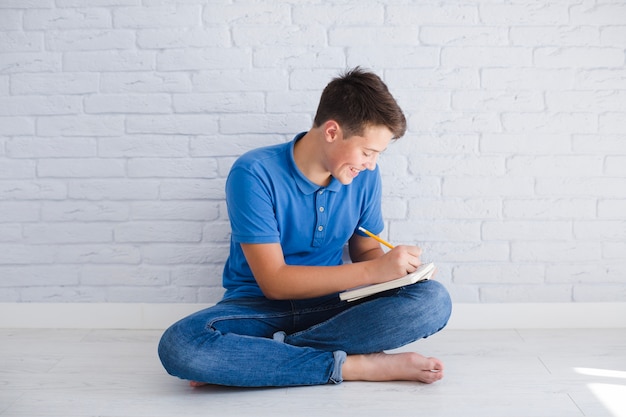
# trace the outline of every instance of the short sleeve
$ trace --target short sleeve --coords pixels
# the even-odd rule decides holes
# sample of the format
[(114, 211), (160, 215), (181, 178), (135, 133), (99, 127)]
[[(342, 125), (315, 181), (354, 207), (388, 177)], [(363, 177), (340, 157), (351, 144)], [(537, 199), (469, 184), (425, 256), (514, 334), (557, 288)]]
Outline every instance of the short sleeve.
[(274, 199), (272, 195), (272, 185), (267, 175), (262, 172), (257, 172), (245, 167), (234, 167), (229, 174), (226, 185), (226, 195), (229, 218), (230, 218), (233, 240), (238, 243), (272, 243), (279, 242), (280, 237), (274, 210)]

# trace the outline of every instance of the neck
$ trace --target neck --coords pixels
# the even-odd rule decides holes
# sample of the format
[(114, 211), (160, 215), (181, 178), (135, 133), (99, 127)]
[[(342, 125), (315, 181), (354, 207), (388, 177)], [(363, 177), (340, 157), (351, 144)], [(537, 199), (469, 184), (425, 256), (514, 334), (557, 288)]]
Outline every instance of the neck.
[(322, 162), (322, 153), (323, 145), (320, 141), (324, 139), (317, 130), (313, 128), (297, 141), (294, 148), (294, 159), (297, 166), (304, 176), (314, 183), (322, 186), (326, 186), (330, 183), (332, 178), (329, 171), (325, 168)]

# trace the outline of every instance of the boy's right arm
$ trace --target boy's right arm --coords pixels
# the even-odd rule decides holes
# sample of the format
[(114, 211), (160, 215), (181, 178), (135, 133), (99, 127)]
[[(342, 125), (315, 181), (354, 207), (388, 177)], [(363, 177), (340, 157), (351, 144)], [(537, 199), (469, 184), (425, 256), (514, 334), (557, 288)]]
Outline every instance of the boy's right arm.
[(241, 244), (242, 249), (255, 278), (265, 296), (270, 299), (297, 299), (312, 298), (330, 294), (363, 285), (388, 281), (397, 278), (414, 271), (420, 265), (419, 256), (422, 250), (413, 246), (398, 246), (393, 250), (375, 259), (335, 266), (309, 266), (289, 265), (285, 263), (282, 249), (279, 243), (270, 243), (266, 244)]

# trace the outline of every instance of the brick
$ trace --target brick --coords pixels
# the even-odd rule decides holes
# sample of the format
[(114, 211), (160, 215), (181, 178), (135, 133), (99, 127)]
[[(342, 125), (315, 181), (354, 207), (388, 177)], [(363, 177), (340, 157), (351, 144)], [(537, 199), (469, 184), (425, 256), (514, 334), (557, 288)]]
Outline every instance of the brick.
[(551, 283), (570, 283), (574, 284), (581, 283), (622, 283), (624, 275), (626, 272), (626, 266), (623, 262), (619, 263), (612, 262), (604, 265), (600, 265), (596, 263), (578, 263), (571, 265), (566, 265), (548, 266), (546, 274), (546, 282)]
[(527, 2), (525, 3), (499, 4), (500, 3), (484, 3), (479, 5), (479, 15), (482, 23), (489, 25), (531, 25), (535, 26), (540, 25), (565, 25), (570, 23), (569, 14), (569, 5), (565, 3), (561, 4), (552, 4), (540, 2)]
[(626, 240), (626, 222), (619, 220), (599, 220), (582, 220), (574, 222), (574, 234), (577, 239), (585, 241), (599, 241), (603, 242), (610, 241), (622, 241)]
[(195, 245), (183, 244), (178, 245), (168, 244), (146, 246), (142, 251), (144, 262), (148, 265), (185, 265), (208, 264), (219, 263), (223, 264), (228, 255), (228, 245), (216, 246), (208, 244)]
[(490, 262), (510, 262), (510, 251), (508, 242), (483, 242), (479, 241), (471, 242), (435, 242), (431, 243), (427, 241), (419, 245), (423, 248), (424, 254), (423, 259), (431, 259), (435, 262), (442, 263), (452, 263), (479, 262), (483, 263)]
[(99, 30), (76, 30), (50, 31), (46, 32), (46, 49), (53, 51), (69, 51), (92, 50), (127, 49), (133, 49), (135, 46), (135, 33), (131, 31), (104, 29)]
[(199, 17), (201, 13), (201, 5), (177, 5), (142, 7), (120, 7), (113, 9), (113, 25), (117, 28), (148, 28), (171, 27), (187, 27), (200, 26), (201, 22)]
[(0, 256), (0, 265), (26, 265), (51, 264), (57, 262), (53, 252), (47, 250), (43, 247), (39, 246), (34, 247), (23, 242), (19, 243), (0, 243), (0, 252), (3, 256)]
[(604, 134), (602, 135), (573, 135), (572, 140), (572, 149), (576, 152), (584, 152), (588, 154), (596, 153), (605, 154), (613, 152), (618, 153), (626, 153), (626, 141), (623, 140), (623, 136), (618, 134), (614, 135)]
[(391, 85), (402, 85), (403, 88), (412, 90), (425, 88), (440, 89), (478, 89), (480, 85), (479, 74), (475, 69), (461, 68), (444, 68), (422, 69), (393, 69), (386, 71), (386, 81)]
[(96, 179), (87, 180), (75, 180), (69, 183), (68, 192), (69, 197), (74, 199), (95, 200), (148, 200), (158, 198), (159, 192), (159, 183), (154, 180), (132, 180), (110, 179)]
[(276, 73), (276, 68), (326, 68), (329, 66), (334, 66), (338, 63), (345, 67), (346, 56), (344, 47), (326, 47), (320, 50), (309, 47), (294, 45), (286, 45), (284, 46), (264, 47), (253, 51), (253, 64), (255, 68), (272, 68), (275, 75)]
[(331, 36), (324, 27), (317, 26), (308, 26), (284, 25), (278, 26), (256, 25), (254, 26), (235, 26), (232, 30), (233, 44), (238, 47), (274, 47), (295, 45), (312, 47), (329, 44), (331, 46), (338, 46), (326, 41)]
[(220, 127), (219, 132), (223, 134), (273, 133), (280, 134), (294, 134), (308, 129), (312, 124), (312, 117), (308, 114), (249, 114), (244, 117), (237, 115), (225, 114), (220, 117), (219, 125)]
[(186, 73), (182, 73), (132, 72), (113, 72), (100, 74), (100, 88), (102, 93), (175, 93), (190, 92), (192, 89), (190, 75)]
[(588, 284), (584, 285), (574, 285), (573, 301), (580, 302), (622, 302), (626, 297), (626, 285), (621, 284), (609, 285), (591, 285)]
[(534, 65), (538, 67), (557, 68), (569, 68), (573, 67), (578, 68), (615, 67), (622, 67), (625, 62), (623, 48), (606, 48), (578, 47), (543, 47), (534, 49)]
[(64, 116), (42, 117), (38, 118), (37, 123), (37, 133), (41, 136), (118, 136), (124, 133), (124, 120), (123, 116), (89, 116), (82, 115), (78, 116)]
[(207, 243), (229, 245), (231, 234), (231, 230), (229, 221), (211, 221), (203, 225), (203, 229), (202, 236), (203, 234), (202, 242)]
[(365, 27), (358, 26), (354, 27), (338, 27), (329, 29), (328, 34), (328, 43), (330, 46), (359, 47), (364, 48), (370, 46), (384, 46), (385, 49), (395, 47), (409, 47), (417, 43), (419, 35), (419, 28), (412, 26), (396, 26), (392, 27), (378, 26), (369, 26)]
[(626, 156), (607, 156), (605, 162), (605, 173), (610, 176), (617, 176), (622, 177), (626, 176)]
[(503, 153), (509, 155), (518, 154), (533, 155), (558, 154), (569, 153), (571, 149), (571, 142), (570, 135), (558, 133), (550, 134), (532, 134), (486, 133), (480, 139), (480, 151), (487, 154), (492, 153)]
[(457, 266), (453, 268), (453, 282), (456, 284), (539, 284), (543, 283), (546, 275), (545, 267), (541, 265), (513, 265), (509, 263), (499, 264), (475, 265), (469, 264)]
[(609, 200), (600, 200), (598, 203), (598, 218), (605, 219), (621, 219), (626, 211), (626, 199), (613, 199)]
[(59, 53), (45, 52), (17, 52), (13, 53), (3, 53), (0, 63), (0, 74), (10, 74), (27, 73), (48, 72), (61, 71), (62, 63), (62, 57)]
[(130, 71), (151, 71), (155, 69), (156, 52), (152, 51), (136, 51), (132, 50), (124, 51), (81, 51), (77, 52), (73, 51), (64, 53), (63, 64), (65, 71), (76, 72), (107, 72)]
[(168, 285), (170, 281), (169, 270), (157, 267), (147, 267), (139, 265), (89, 265), (81, 268), (81, 286), (104, 286), (108, 287), (113, 286), (155, 286)]
[[(218, 135), (198, 136), (190, 139), (190, 155), (198, 157), (225, 157), (223, 156), (235, 157), (239, 156), (248, 151), (258, 147), (284, 143), (285, 139), (282, 136), (274, 134), (260, 135), (255, 134), (245, 135)], [(223, 158), (219, 158), (218, 164), (222, 164)], [(229, 164), (226, 171), (228, 173), (231, 164)]]
[[(3, 201), (0, 207), (0, 223), (27, 222), (38, 221), (40, 218), (40, 205), (29, 202), (19, 202)], [(20, 230), (20, 237), (21, 235), (21, 228)]]
[(127, 223), (119, 224), (114, 226), (114, 236), (115, 242), (120, 242), (124, 243), (131, 242), (199, 242), (201, 239), (202, 231), (200, 226), (194, 222), (170, 221), (160, 221), (156, 222), (142, 221), (134, 221)]
[(94, 264), (135, 265), (141, 263), (141, 253), (140, 248), (136, 245), (131, 245), (104, 243), (83, 243), (81, 244), (71, 244), (57, 245), (47, 248), (52, 254), (56, 262), (60, 264), (74, 264), (85, 265)]
[(112, 157), (172, 157), (177, 158), (189, 156), (189, 137), (182, 135), (146, 135), (136, 134), (131, 136), (102, 138), (98, 138), (98, 156), (107, 158)]
[(502, 130), (502, 128), (499, 115), (494, 113), (458, 112), (425, 112), (409, 116), (408, 125), (411, 130), (417, 132), (457, 133), (498, 132)]
[(376, 54), (371, 54), (371, 46), (347, 47), (347, 67), (362, 66), (368, 68), (378, 68), (382, 67), (401, 68), (432, 68), (438, 66), (440, 59), (439, 49), (434, 47), (419, 47), (414, 46), (410, 47), (394, 46), (388, 47)]
[(586, 178), (582, 177), (580, 178), (538, 178), (536, 186), (536, 191), (538, 195), (585, 197), (622, 198), (626, 198), (626, 179), (622, 178)]
[(625, 128), (626, 112), (608, 112), (610, 113), (599, 114), (599, 132), (603, 133), (614, 134), (623, 134), (626, 130)]
[(52, 159), (40, 159), (37, 163), (37, 176), (41, 178), (91, 178), (124, 177), (126, 173), (126, 164), (124, 160), (118, 159), (109, 159), (87, 158), (75, 159), (56, 158)]
[(258, 113), (264, 111), (265, 107), (265, 96), (261, 93), (222, 93), (200, 94), (182, 94), (173, 96), (173, 106), (176, 113), (208, 113), (212, 114), (219, 113)]
[(603, 244), (602, 251), (603, 259), (616, 260), (623, 261), (626, 248), (626, 243), (622, 242), (607, 242)]
[(571, 69), (525, 68), (486, 68), (481, 70), (480, 77), (481, 86), (487, 89), (506, 90), (513, 90), (517, 91), (524, 90), (572, 90), (575, 84), (574, 79), (575, 72)]
[(279, 27), (290, 23), (291, 19), (292, 9), (289, 4), (284, 4), (281, 2), (273, 2), (256, 4), (255, 2), (248, 2), (244, 4), (213, 4), (203, 9), (202, 18), (204, 23), (211, 25), (246, 26), (247, 25), (265, 25)]
[(130, 208), (133, 220), (184, 220), (191, 221), (195, 220), (200, 221), (213, 221), (217, 219), (219, 215), (219, 205), (214, 201), (160, 201), (154, 202), (150, 201), (146, 202), (132, 202)]
[(137, 31), (137, 45), (142, 49), (162, 49), (185, 48), (226, 47), (230, 46), (231, 42), (231, 37), (227, 26), (222, 27), (206, 28), (184, 27), (186, 28), (169, 28), (161, 27), (157, 29), (142, 29)]
[[(428, 199), (421, 198), (408, 200), (409, 207), (408, 212), (413, 217), (420, 219), (469, 219), (478, 220), (500, 218), (501, 207), (502, 203), (499, 198), (472, 198), (466, 199), (454, 198)], [(386, 217), (389, 215), (384, 210)]]
[(124, 114), (139, 113), (160, 113), (164, 114), (171, 113), (172, 109), (172, 103), (170, 95), (164, 94), (126, 94), (112, 95), (101, 94), (88, 97), (84, 99), (85, 113), (94, 114), (104, 113), (109, 114), (120, 113)]
[(574, 259), (579, 262), (591, 261), (595, 261), (600, 258), (601, 246), (600, 242), (560, 241), (515, 241), (511, 242), (511, 260), (514, 262), (548, 262), (552, 263), (559, 262), (569, 262)]
[(72, 265), (68, 266), (64, 265), (51, 265), (41, 266), (37, 265), (35, 266), (5, 266), (0, 268), (0, 273), (3, 277), (0, 281), (0, 287), (20, 287), (35, 286), (43, 284), (50, 285), (78, 285), (80, 277), (80, 266)]
[(493, 302), (514, 303), (547, 302), (572, 302), (572, 289), (571, 285), (538, 285), (517, 285), (506, 286), (502, 285), (485, 287), (480, 287), (480, 301), (487, 303)]
[(582, 69), (576, 73), (576, 85), (578, 89), (598, 89), (611, 90), (618, 89), (622, 90), (626, 89), (626, 69), (622, 68), (606, 69), (598, 68), (596, 69)]
[(492, 240), (512, 241), (525, 240), (567, 240), (572, 238), (572, 229), (570, 221), (557, 221), (552, 219), (541, 221), (530, 219), (532, 220), (510, 221), (497, 221), (491, 220), (482, 222), (481, 233), (482, 238), (487, 241)]
[(140, 133), (141, 134), (183, 135), (206, 134), (217, 133), (218, 129), (218, 122), (214, 116), (206, 115), (171, 115), (155, 116), (131, 115), (126, 118), (126, 132), (134, 134)]
[[(509, 44), (507, 28), (499, 27), (491, 27), (475, 25), (476, 26), (422, 26), (420, 29), (419, 39), (422, 44), (439, 46), (443, 45), (448, 46), (452, 45), (475, 46), (503, 46)], [(425, 24), (431, 24), (430, 21)]]
[(102, 222), (113, 221), (127, 221), (130, 217), (130, 210), (126, 202), (118, 202), (102, 201), (98, 202), (84, 201), (45, 201), (41, 208), (41, 219), (45, 222), (93, 222), (98, 221)]
[(244, 49), (226, 48), (202, 48), (204, 49), (184, 50), (166, 50), (158, 53), (156, 59), (156, 69), (159, 71), (179, 71), (200, 70), (221, 69), (230, 68), (235, 69), (248, 68), (251, 59), (250, 52)]
[(594, 218), (596, 215), (596, 200), (592, 198), (566, 198), (562, 199), (548, 198), (534, 198), (530, 199), (507, 199), (502, 202), (503, 206), (502, 212), (505, 219), (540, 219), (550, 221), (572, 219)]
[[(28, 32), (8, 31), (0, 32), (0, 53), (7, 52), (25, 52), (38, 51), (42, 50), (44, 45), (43, 38), (43, 34), (40, 33)], [(8, 29), (3, 26), (0, 26), (5, 30)]]
[(505, 161), (503, 157), (485, 156), (477, 157), (473, 156), (447, 155), (442, 156), (424, 155), (419, 155), (410, 157), (409, 164), (410, 172), (421, 175), (436, 176), (465, 176), (474, 175), (478, 176), (501, 175), (505, 175)]
[(17, 116), (28, 115), (32, 116), (41, 115), (56, 115), (77, 114), (82, 112), (82, 102), (81, 98), (73, 96), (24, 96), (20, 97), (12, 96), (4, 98), (0, 97), (0, 116)]
[(278, 91), (286, 91), (289, 87), (288, 76), (279, 71), (263, 69), (256, 69), (252, 70), (242, 70), (226, 71), (222, 70), (214, 71), (203, 71), (192, 74), (192, 82), (194, 90), (200, 92), (216, 92), (259, 91), (261, 85), (264, 92)]
[(412, 198), (421, 197), (425, 198), (439, 196), (442, 194), (441, 187), (441, 182), (439, 178), (429, 177), (403, 176), (389, 180), (383, 179), (384, 184), (383, 191), (383, 199), (389, 197), (395, 197)]
[(573, 133), (593, 133), (598, 131), (598, 125), (597, 116), (591, 113), (564, 113), (506, 113), (502, 114), (502, 124), (505, 131), (513, 133), (524, 132), (543, 133), (553, 134), (570, 132)]
[(225, 178), (216, 178), (214, 179), (178, 179), (174, 180), (166, 179), (161, 182), (160, 191), (160, 197), (164, 200), (196, 200), (200, 199), (221, 200), (225, 198)]
[(128, 176), (132, 178), (209, 178), (217, 176), (217, 164), (214, 158), (135, 158), (128, 161)]
[(488, 47), (464, 46), (448, 46), (441, 49), (441, 65), (445, 67), (457, 68), (461, 67), (529, 67), (532, 63), (532, 49), (520, 47), (496, 47), (492, 46)]
[(435, 24), (440, 25), (452, 24), (469, 25), (479, 22), (478, 10), (476, 6), (468, 4), (467, 5), (450, 3), (444, 7), (437, 5), (420, 4), (402, 5), (395, 5), (391, 4), (386, 6), (386, 23), (391, 26), (406, 25)]
[(581, 24), (588, 25), (623, 25), (624, 23), (623, 17), (626, 12), (626, 5), (619, 2), (594, 5), (588, 4), (573, 5), (570, 12), (571, 16), (571, 23), (575, 25)]
[(35, 161), (25, 160), (14, 160), (9, 159), (5, 160), (1, 160), (2, 162), (0, 165), (0, 179), (14, 179), (25, 178), (23, 179), (32, 178), (35, 176), (36, 168)]
[(560, 91), (546, 92), (546, 102), (547, 108), (551, 111), (580, 112), (584, 112), (592, 109), (598, 112), (615, 111), (622, 111), (626, 112), (626, 91), (608, 91), (598, 90), (596, 91)]
[(626, 26), (611, 26), (607, 27), (600, 27), (600, 36), (601, 44), (604, 46), (622, 47), (626, 46)]
[(479, 195), (486, 197), (509, 197), (530, 196), (534, 195), (534, 182), (531, 178), (507, 176), (508, 177), (471, 177), (457, 178), (453, 177), (445, 178), (443, 182), (442, 193), (444, 197), (472, 197)]
[(105, 8), (82, 8), (78, 9), (66, 8), (51, 8), (49, 9), (32, 9), (24, 11), (24, 29), (31, 30), (70, 29), (81, 29), (108, 28), (112, 27), (112, 20), (110, 10)]
[(0, 200), (61, 200), (67, 198), (67, 187), (63, 182), (45, 181), (38, 180), (36, 181), (24, 181), (0, 180)]
[(16, 223), (11, 224), (7, 223), (0, 223), (0, 242), (13, 242), (18, 243), (23, 241), (22, 228), (20, 224)]
[(437, 220), (423, 221), (409, 220), (407, 221), (395, 221), (390, 225), (389, 232), (389, 238), (398, 242), (426, 241), (431, 242), (439, 241), (446, 242), (455, 242), (476, 241), (480, 240), (480, 221), (472, 220)]
[(464, 110), (469, 111), (479, 109), (482, 111), (518, 111), (522, 112), (529, 111), (541, 111), (545, 108), (543, 94), (537, 91), (521, 91), (517, 92), (505, 91), (457, 91), (452, 93), (452, 108), (456, 110)]
[(560, 25), (558, 26), (513, 26), (510, 30), (510, 37), (512, 45), (520, 45), (534, 47), (539, 45), (544, 46), (552, 46), (556, 47), (565, 46), (596, 46), (600, 45), (600, 30), (596, 27), (586, 26)]
[(12, 158), (42, 158), (65, 157), (92, 157), (96, 155), (97, 151), (96, 139), (80, 138), (52, 137), (17, 137), (9, 139), (6, 143), (6, 154)]
[(51, 223), (47, 224), (24, 224), (23, 228), (24, 242), (30, 244), (40, 244), (45, 243), (49, 244), (66, 243), (93, 243), (112, 242), (113, 232), (111, 225), (100, 223)]
[(98, 92), (98, 77), (96, 74), (84, 73), (42, 73), (30, 74), (25, 73), (11, 75), (11, 92), (16, 95), (66, 95), (94, 93)]
[(572, 177), (581, 176), (588, 177), (601, 176), (603, 165), (603, 158), (599, 156), (580, 156), (576, 155), (560, 156), (525, 156), (519, 155), (507, 158), (507, 172), (513, 175), (520, 176), (527, 175), (545, 178), (552, 177)]
[[(11, 7), (7, 1), (0, 3), (0, 8), (2, 8), (2, 12), (0, 14), (0, 28), (7, 31), (22, 31), (22, 10), (17, 9), (19, 3), (22, 3), (22, 7), (24, 2), (19, 2), (18, 0), (14, 0), (14, 5), (15, 9), (7, 8), (3, 7)], [(53, 2), (50, 0), (49, 3)]]

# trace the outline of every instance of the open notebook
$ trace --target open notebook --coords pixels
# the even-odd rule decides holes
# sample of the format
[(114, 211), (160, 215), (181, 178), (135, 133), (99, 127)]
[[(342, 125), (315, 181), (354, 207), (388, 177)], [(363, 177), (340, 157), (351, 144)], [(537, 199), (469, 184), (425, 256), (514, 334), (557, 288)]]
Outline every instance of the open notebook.
[(392, 289), (412, 284), (423, 280), (427, 280), (431, 278), (435, 270), (435, 265), (431, 262), (426, 264), (422, 264), (415, 272), (393, 280), (386, 282), (359, 287), (345, 291), (339, 294), (341, 300), (349, 301), (354, 301), (367, 296)]

